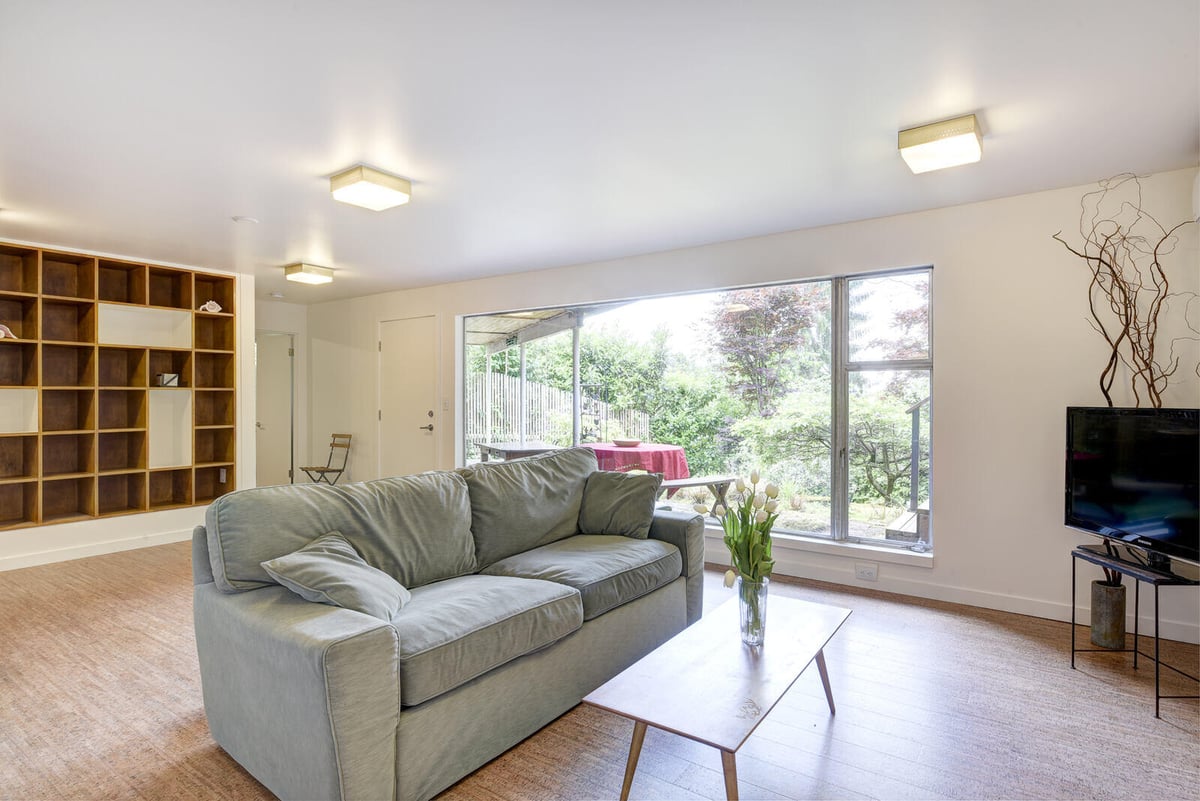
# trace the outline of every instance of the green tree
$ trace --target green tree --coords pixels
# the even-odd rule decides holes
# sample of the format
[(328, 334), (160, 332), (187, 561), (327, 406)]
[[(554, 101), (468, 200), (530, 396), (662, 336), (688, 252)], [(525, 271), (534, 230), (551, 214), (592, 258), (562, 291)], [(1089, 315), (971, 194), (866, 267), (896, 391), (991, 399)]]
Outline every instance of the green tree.
[(769, 417), (775, 412), (779, 399), (793, 387), (800, 376), (820, 369), (822, 349), (827, 352), (828, 323), (822, 331), (821, 321), (828, 318), (827, 284), (766, 287), (729, 292), (712, 320), (712, 345), (723, 358), (729, 388), (759, 417)]

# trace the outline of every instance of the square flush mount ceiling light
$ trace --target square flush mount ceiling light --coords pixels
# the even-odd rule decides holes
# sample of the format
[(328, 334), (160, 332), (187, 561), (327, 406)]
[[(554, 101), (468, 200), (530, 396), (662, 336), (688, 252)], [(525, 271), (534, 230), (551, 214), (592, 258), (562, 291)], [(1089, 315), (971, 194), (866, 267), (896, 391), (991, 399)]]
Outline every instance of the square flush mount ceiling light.
[(332, 283), (334, 271), (329, 268), (302, 263), (285, 266), (285, 276), (288, 281), (313, 285)]
[(335, 200), (376, 211), (380, 211), (409, 202), (411, 195), (411, 183), (407, 180), (360, 164), (336, 174), (330, 178), (331, 193)]
[(901, 156), (914, 174), (976, 162), (981, 159), (981, 134), (975, 114), (955, 118), (901, 131), (898, 135), (898, 145)]

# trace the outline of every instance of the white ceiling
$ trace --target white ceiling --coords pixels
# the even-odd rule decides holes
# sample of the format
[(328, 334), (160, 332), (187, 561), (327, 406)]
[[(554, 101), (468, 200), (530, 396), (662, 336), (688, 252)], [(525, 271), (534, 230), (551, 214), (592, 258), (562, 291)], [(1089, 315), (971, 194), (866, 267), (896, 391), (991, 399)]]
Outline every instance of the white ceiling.
[[(846, 0), (839, 2), (688, 0), (366, 2), (301, 0), (0, 1), (0, 237), (256, 274), (259, 297), (278, 290), (300, 303), (623, 256), (1092, 182), (1124, 170), (1147, 174), (1200, 162), (1200, 3), (1195, 0)], [(975, 166), (911, 176), (894, 148), (898, 129), (970, 112), (978, 113), (984, 133), (984, 160)], [(331, 201), (327, 176), (360, 161), (412, 179), (411, 204), (377, 214)], [(297, 260), (337, 268), (335, 284), (314, 289), (284, 283), (281, 266)], [(260, 224), (236, 224), (233, 215), (256, 216)]]

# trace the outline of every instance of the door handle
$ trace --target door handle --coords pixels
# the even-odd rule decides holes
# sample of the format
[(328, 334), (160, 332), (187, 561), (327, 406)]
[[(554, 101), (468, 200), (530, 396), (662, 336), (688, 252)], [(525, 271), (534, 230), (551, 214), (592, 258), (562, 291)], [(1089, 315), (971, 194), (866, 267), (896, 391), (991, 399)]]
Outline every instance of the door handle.
[(420, 430), (425, 430), (433, 432), (434, 428), (432, 424), (429, 424), (424, 426), (419, 427)]

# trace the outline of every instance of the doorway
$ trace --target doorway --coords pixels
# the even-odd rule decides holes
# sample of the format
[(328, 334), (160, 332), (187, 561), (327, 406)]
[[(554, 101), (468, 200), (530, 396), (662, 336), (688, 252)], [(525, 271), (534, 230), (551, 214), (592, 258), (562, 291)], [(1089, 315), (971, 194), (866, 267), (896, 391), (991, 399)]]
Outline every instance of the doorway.
[(380, 396), (379, 415), (379, 476), (384, 477), (411, 474), (435, 469), (437, 465), (437, 443), (443, 418), (437, 402), (437, 330), (435, 317), (427, 316), (380, 322), (379, 357)]
[(257, 330), (255, 340), (256, 385), (256, 486), (267, 486), (292, 483), (294, 479), (294, 334)]

